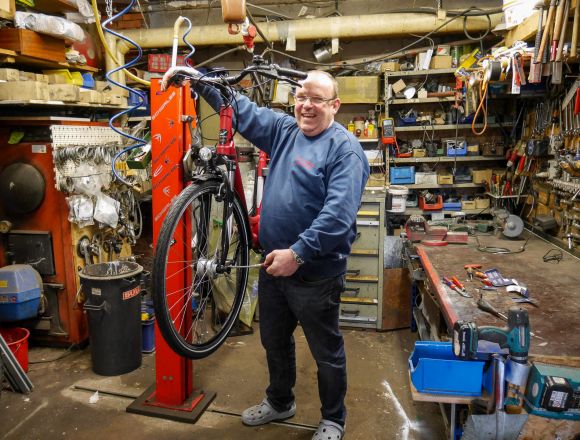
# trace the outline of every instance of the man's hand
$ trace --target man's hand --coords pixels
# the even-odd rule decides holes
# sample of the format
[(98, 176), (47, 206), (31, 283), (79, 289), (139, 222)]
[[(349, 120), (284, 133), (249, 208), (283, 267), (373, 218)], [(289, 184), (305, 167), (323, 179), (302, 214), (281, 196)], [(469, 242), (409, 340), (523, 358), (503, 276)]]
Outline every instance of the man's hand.
[(184, 77), (191, 77), (196, 78), (202, 76), (200, 72), (195, 69), (191, 67), (181, 66), (177, 66), (175, 67), (171, 67), (164, 75), (161, 82), (161, 90), (163, 91), (167, 90), (170, 86), (181, 87), (184, 85), (183, 81)]
[(289, 249), (278, 249), (280, 250), (275, 250), (268, 254), (265, 259), (264, 264), (267, 273), (273, 276), (280, 277), (287, 277), (292, 275), (295, 273), (299, 266), (295, 260), (292, 251)]

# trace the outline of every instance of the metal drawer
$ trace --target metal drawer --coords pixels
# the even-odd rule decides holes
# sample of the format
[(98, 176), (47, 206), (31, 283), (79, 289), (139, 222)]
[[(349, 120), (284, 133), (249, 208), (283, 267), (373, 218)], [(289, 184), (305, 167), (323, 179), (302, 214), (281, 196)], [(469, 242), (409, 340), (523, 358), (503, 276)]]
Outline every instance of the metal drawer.
[(341, 324), (359, 325), (362, 326), (368, 325), (372, 327), (376, 327), (377, 317), (377, 305), (364, 305), (342, 304), (341, 303), (339, 320)]
[(357, 219), (357, 236), (354, 241), (352, 247), (354, 249), (361, 249), (370, 250), (379, 249), (380, 229), (377, 221), (377, 225), (370, 225), (359, 224)]
[(346, 281), (345, 288), (342, 294), (342, 297), (365, 298), (378, 299), (378, 284), (376, 283)]
[(348, 258), (347, 273), (348, 275), (373, 276), (378, 276), (379, 272), (378, 267), (379, 259), (375, 256), (366, 256), (352, 255)]

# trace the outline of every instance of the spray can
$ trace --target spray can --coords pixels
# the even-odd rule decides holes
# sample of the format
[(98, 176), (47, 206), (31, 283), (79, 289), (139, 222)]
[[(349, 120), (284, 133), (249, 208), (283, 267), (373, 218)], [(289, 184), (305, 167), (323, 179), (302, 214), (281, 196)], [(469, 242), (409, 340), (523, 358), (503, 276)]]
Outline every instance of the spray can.
[(458, 67), (459, 63), (460, 53), (460, 47), (458, 46), (453, 46), (451, 47), (452, 67), (454, 68)]

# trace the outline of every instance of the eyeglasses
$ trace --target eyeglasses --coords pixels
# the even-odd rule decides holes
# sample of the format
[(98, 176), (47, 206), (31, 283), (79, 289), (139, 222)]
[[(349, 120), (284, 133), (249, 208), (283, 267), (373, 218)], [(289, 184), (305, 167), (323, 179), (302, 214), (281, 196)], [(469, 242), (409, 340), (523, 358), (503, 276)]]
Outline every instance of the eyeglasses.
[(328, 98), (328, 99), (320, 97), (313, 97), (302, 95), (294, 95), (295, 101), (298, 103), (305, 103), (308, 99), (312, 105), (320, 105), (325, 102), (328, 102), (336, 100), (338, 98)]

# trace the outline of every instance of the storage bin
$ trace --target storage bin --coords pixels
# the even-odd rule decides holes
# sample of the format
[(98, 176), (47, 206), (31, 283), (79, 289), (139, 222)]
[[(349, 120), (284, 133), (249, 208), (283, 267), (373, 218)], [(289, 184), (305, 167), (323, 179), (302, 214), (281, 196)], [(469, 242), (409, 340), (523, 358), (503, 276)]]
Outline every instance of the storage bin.
[(484, 361), (472, 360), (467, 361), (457, 358), (453, 353), (452, 342), (416, 341), (414, 350), (409, 359), (409, 365), (411, 380), (417, 391), (424, 393), (467, 396), (481, 396), (484, 379)]
[(436, 202), (430, 204), (425, 202), (425, 201), (424, 197), (420, 196), (419, 199), (419, 208), (425, 211), (432, 211), (439, 210), (443, 209), (443, 201), (442, 196), (438, 195), (437, 198)]
[(437, 183), (437, 174), (434, 172), (416, 172), (415, 175), (415, 184), (432, 185), (436, 185)]
[(453, 175), (451, 174), (446, 173), (442, 173), (437, 175), (437, 183), (440, 185), (446, 185), (453, 184)]
[(493, 169), (483, 169), (481, 170), (472, 170), (472, 173), (473, 183), (477, 184), (481, 184), (485, 182), (490, 183), (493, 171), (491, 170)]
[(478, 209), (485, 209), (489, 208), (490, 204), (490, 199), (481, 197), (482, 198), (476, 198), (475, 201), (475, 208)]
[(40, 306), (42, 280), (39, 274), (29, 265), (18, 264), (16, 265), (11, 265), (0, 268), (0, 321), (6, 322), (11, 321), (16, 321), (36, 317)]
[(445, 210), (454, 211), (458, 211), (462, 209), (462, 203), (460, 202), (444, 202), (443, 205), (443, 209)]
[(465, 200), (461, 202), (461, 208), (464, 210), (472, 210), (476, 209), (476, 206), (475, 201), (469, 200)]
[(447, 156), (463, 156), (467, 155), (467, 141), (463, 138), (450, 138), (442, 140)]
[(409, 166), (407, 167), (392, 167), (390, 170), (390, 183), (395, 184), (415, 184), (415, 166)]

